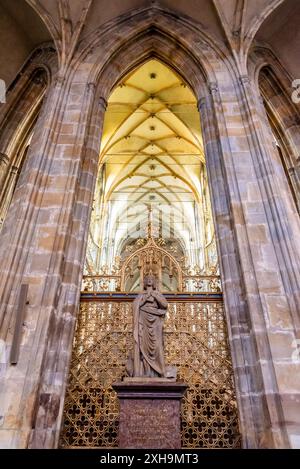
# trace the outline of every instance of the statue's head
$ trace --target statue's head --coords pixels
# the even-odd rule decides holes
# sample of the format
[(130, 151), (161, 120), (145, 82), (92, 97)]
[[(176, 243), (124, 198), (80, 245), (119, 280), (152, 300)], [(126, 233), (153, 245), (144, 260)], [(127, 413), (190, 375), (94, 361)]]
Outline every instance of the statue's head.
[(144, 277), (144, 287), (145, 291), (148, 287), (153, 287), (151, 288), (156, 289), (156, 281), (155, 277), (151, 275), (148, 275)]

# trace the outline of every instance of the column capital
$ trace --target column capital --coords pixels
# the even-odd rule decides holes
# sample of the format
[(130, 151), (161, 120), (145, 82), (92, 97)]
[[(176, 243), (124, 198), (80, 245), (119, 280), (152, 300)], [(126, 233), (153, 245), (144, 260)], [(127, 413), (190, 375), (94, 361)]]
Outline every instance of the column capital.
[(239, 83), (242, 85), (248, 85), (250, 84), (250, 80), (248, 75), (240, 75), (238, 81), (239, 79)]
[(215, 94), (219, 92), (219, 88), (217, 83), (215, 82), (209, 82), (208, 85), (208, 89), (209, 87), (210, 94)]
[(12, 166), (10, 170), (11, 173), (14, 174), (18, 174), (19, 172), (19, 168), (16, 166)]
[(65, 76), (62, 75), (58, 72), (54, 77), (53, 81), (55, 86), (58, 85), (62, 86), (64, 84), (65, 80)]
[(106, 99), (104, 97), (100, 97), (99, 100), (99, 104), (104, 110), (105, 111), (107, 107), (107, 103), (108, 104)]
[(199, 98), (197, 102), (197, 106), (199, 111), (205, 107), (207, 103), (207, 98), (203, 96), (204, 97)]
[(96, 84), (93, 82), (88, 82), (87, 84), (87, 88), (88, 92), (90, 92), (94, 93), (96, 88)]

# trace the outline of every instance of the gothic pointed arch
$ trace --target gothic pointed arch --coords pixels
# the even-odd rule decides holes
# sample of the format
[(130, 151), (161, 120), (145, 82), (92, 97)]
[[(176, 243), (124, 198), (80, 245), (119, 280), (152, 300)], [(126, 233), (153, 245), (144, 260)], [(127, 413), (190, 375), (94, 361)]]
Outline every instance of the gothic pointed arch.
[(245, 64), (247, 61), (248, 57), (251, 46), (256, 35), (263, 26), (266, 21), (286, 0), (273, 0), (265, 2), (265, 7), (262, 12), (258, 15), (254, 16), (254, 20), (251, 22), (245, 35), (246, 38), (244, 46), (245, 54)]
[[(54, 447), (58, 444), (63, 412), (64, 398), (80, 295), (81, 282), (99, 162), (101, 136), (105, 129), (105, 107), (109, 108), (109, 97), (127, 76), (151, 60), (157, 60), (174, 71), (193, 91), (199, 108), (202, 122), (203, 144), (201, 155), (205, 154), (216, 232), (211, 244), (217, 244), (224, 289), (224, 299), (244, 447), (287, 447), (293, 445), (294, 429), (299, 427), (294, 405), (299, 397), (299, 387), (295, 380), (298, 369), (289, 356), (291, 342), (296, 335), (299, 276), (296, 248), (298, 231), (288, 199), (280, 193), (281, 182), (269, 143), (265, 141), (265, 120), (256, 100), (255, 87), (250, 77), (241, 74), (241, 56), (230, 52), (226, 42), (221, 46), (207, 34), (202, 25), (186, 17), (155, 7), (127, 13), (98, 26), (93, 21), (81, 35), (84, 17), (72, 43), (69, 34), (72, 28), (63, 31), (73, 47), (50, 91), (50, 99), (46, 100), (32, 146), (26, 157), (27, 162), (21, 185), (17, 189), (1, 238), (1, 336), (10, 343), (16, 315), (17, 296), (21, 282), (29, 285), (29, 303), (26, 307), (30, 327), (24, 324), (24, 349), (27, 360), (24, 368), (12, 367), (5, 375), (4, 401), (7, 405), (6, 422), (18, 422), (16, 430), (3, 430), (16, 444), (32, 447)], [(111, 337), (119, 344), (113, 317), (121, 312), (118, 306), (108, 311), (110, 335), (105, 324), (101, 329), (103, 336), (99, 337), (97, 328), (93, 327), (93, 352), (103, 343), (106, 348), (103, 355), (116, 350), (111, 344)], [(163, 199), (166, 186), (173, 195), (187, 178), (177, 178), (177, 183), (169, 184), (171, 172), (164, 165), (156, 191)], [(143, 167), (135, 164), (136, 178), (142, 178), (141, 189), (147, 197), (152, 183)], [(206, 360), (205, 352), (202, 359), (195, 358), (195, 374), (213, 375), (215, 368), (198, 366)], [(20, 409), (16, 409), (11, 391), (16, 377), (22, 385), (16, 392)], [(164, 129), (170, 133), (182, 128), (179, 120), (174, 127), (169, 121)], [(84, 355), (92, 370), (98, 368), (97, 354), (92, 361)], [(61, 25), (70, 26), (72, 17), (62, 14)], [(132, 247), (131, 242), (118, 243), (121, 252)], [(94, 317), (104, 317), (99, 301)], [(190, 243), (188, 238), (178, 246), (183, 252)], [(216, 362), (218, 370), (224, 370), (220, 354)], [(91, 321), (90, 309), (86, 308), (84, 320)], [(130, 238), (139, 231), (137, 227), (131, 227)], [(168, 228), (176, 233), (171, 216)], [(228, 2), (242, 6), (253, 2)], [(145, 222), (145, 214), (139, 211), (140, 221)], [(105, 445), (109, 445), (111, 433), (107, 433)], [(134, 133), (139, 127), (133, 124), (129, 130)], [(153, 219), (160, 224), (160, 211)], [(65, 6), (81, 2), (59, 2)], [(165, 139), (157, 147), (164, 150)], [(218, 322), (218, 310), (212, 313)], [(183, 139), (188, 145), (193, 137)], [(92, 343), (87, 335), (86, 347)], [(124, 143), (117, 139), (110, 144)], [(135, 180), (127, 186), (136, 187)], [(97, 399), (97, 384), (93, 391)], [(92, 402), (85, 398), (85, 406)], [(118, 129), (123, 132), (123, 121)], [(125, 214), (120, 213), (119, 223)]]
[[(216, 45), (209, 42), (199, 31), (189, 27), (186, 22), (170, 16), (160, 11), (155, 17), (150, 15), (143, 17), (139, 14), (127, 19), (125, 28), (125, 22), (117, 25), (118, 35), (109, 34), (109, 29), (101, 39), (105, 42), (106, 54), (98, 55), (98, 50), (96, 46), (99, 42), (99, 36), (92, 50), (87, 48), (90, 52), (83, 64), (78, 64), (78, 71), (84, 73), (85, 64), (94, 64), (87, 80), (94, 93), (93, 115), (101, 115), (101, 122), (93, 118), (92, 134), (90, 138), (96, 141), (103, 129), (103, 109), (107, 109), (107, 102), (111, 93), (126, 76), (151, 59), (155, 59), (163, 63), (184, 79), (196, 96), (204, 122), (206, 156), (210, 161), (210, 177), (217, 178), (219, 184), (212, 185), (215, 212), (214, 216), (218, 220), (230, 218), (230, 208), (226, 205), (225, 186), (225, 180), (220, 177), (221, 171), (219, 167), (221, 155), (220, 150), (215, 143), (218, 139), (221, 123), (216, 121), (215, 109), (217, 105), (219, 89), (216, 82), (222, 83), (223, 87), (229, 86), (233, 77), (228, 63), (220, 50), (216, 50)], [(234, 248), (229, 248), (233, 240), (230, 224), (223, 225), (217, 222), (216, 227), (218, 231), (217, 242), (222, 238), (227, 240), (222, 247), (220, 261), (225, 272), (228, 267), (225, 250), (230, 249), (234, 252)], [(253, 438), (252, 430), (249, 425), (249, 419), (254, 423), (250, 414), (241, 417), (245, 429), (249, 434), (249, 439)], [(242, 295), (239, 284), (235, 283), (235, 287), (229, 294)], [(232, 308), (227, 313), (228, 325), (233, 319), (233, 312)], [(234, 360), (240, 361), (238, 351), (232, 349)], [(99, 160), (94, 159), (93, 164), (94, 172)], [(194, 43), (196, 47), (189, 47), (187, 40)], [(205, 110), (211, 106), (213, 110), (209, 113)], [(241, 314), (238, 307), (234, 314)], [(220, 191), (220, 197), (214, 191)], [(114, 24), (110, 32), (114, 32)], [(236, 270), (239, 269), (237, 260)], [(236, 305), (240, 300), (236, 299)], [(126, 36), (127, 40), (122, 39)], [(217, 167), (217, 173), (214, 172)]]
[(46, 92), (50, 85), (53, 75), (56, 71), (56, 54), (52, 44), (46, 44), (34, 50), (20, 72), (8, 88), (6, 103), (1, 109), (0, 116), (0, 188), (0, 227), (2, 227), (11, 202), (15, 187), (22, 168), (25, 162), (29, 147), (34, 131)]
[(52, 39), (55, 44), (56, 48), (56, 50), (60, 50), (60, 45), (59, 34), (57, 26), (53, 16), (50, 14), (46, 7), (46, 5), (43, 5), (42, 2), (39, 2), (35, 0), (22, 0), (30, 6), (34, 12), (40, 19), (43, 23), (47, 29), (52, 38)]
[(268, 47), (256, 46), (251, 52), (249, 59), (249, 71), (253, 80), (256, 85), (258, 94), (261, 98), (273, 136), (273, 141), (277, 151), (292, 196), (299, 213), (300, 200), (299, 157), (300, 108), (292, 99), (292, 94), (293, 90), (292, 85), (293, 79), (288, 72), (279, 59), (275, 57), (274, 52)]

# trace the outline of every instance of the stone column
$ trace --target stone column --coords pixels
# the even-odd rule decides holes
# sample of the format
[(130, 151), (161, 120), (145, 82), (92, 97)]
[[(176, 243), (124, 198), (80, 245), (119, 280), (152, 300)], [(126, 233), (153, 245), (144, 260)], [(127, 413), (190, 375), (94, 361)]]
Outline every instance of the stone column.
[[(209, 93), (201, 98), (198, 103), (201, 120), (210, 193), (216, 232), (216, 237), (224, 297), (224, 302), (233, 367), (239, 415), (239, 423), (243, 446), (247, 448), (254, 448), (259, 446), (258, 440), (257, 427), (263, 428), (265, 418), (262, 399), (258, 391), (261, 387), (261, 375), (256, 360), (255, 343), (249, 321), (249, 311), (243, 288), (243, 274), (237, 250), (237, 241), (234, 229), (234, 217), (236, 205), (231, 206), (228, 185), (234, 187), (232, 182), (226, 176), (225, 166), (230, 150), (228, 146), (224, 149), (221, 145), (221, 138), (226, 146), (224, 119), (221, 112), (215, 110), (215, 106), (220, 110), (218, 85), (212, 82), (209, 86)], [(224, 156), (221, 152), (226, 151)]]
[(94, 100), (94, 85), (86, 83), (84, 73), (79, 81), (71, 85), (67, 79), (60, 78), (54, 83), (42, 108), (30, 147), (1, 236), (0, 247), (0, 295), (2, 300), (0, 307), (1, 338), (4, 342), (8, 357), (15, 324), (16, 301), (21, 282), (29, 285), (28, 297), (23, 328), (19, 362), (14, 366), (6, 365), (1, 377), (0, 413), (3, 417), (0, 428), (0, 444), (2, 448), (57, 447), (58, 441), (73, 334), (80, 291), (80, 281), (84, 259), (88, 225), (97, 170), (104, 107)]
[(299, 330), (299, 244), (300, 234), (299, 219), (293, 206), (287, 186), (282, 180), (282, 170), (278, 165), (278, 159), (271, 151), (270, 134), (263, 116), (259, 112), (259, 104), (254, 100), (255, 92), (247, 77), (243, 77), (235, 84), (210, 84), (211, 97), (207, 96), (200, 103), (210, 185), (214, 210), (223, 282), (225, 303), (234, 368), (244, 447), (267, 447), (283, 448), (299, 446), (299, 414), (296, 409), (300, 400), (299, 361), (293, 359), (294, 346)]

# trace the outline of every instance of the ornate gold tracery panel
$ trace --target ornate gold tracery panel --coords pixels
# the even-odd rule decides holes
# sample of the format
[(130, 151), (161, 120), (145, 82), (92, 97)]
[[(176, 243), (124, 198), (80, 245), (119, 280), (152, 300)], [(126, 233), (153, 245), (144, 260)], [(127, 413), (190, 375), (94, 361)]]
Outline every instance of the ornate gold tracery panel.
[[(83, 275), (82, 291), (95, 293), (104, 292), (119, 292), (140, 291), (143, 287), (143, 278), (147, 275), (151, 274), (157, 277), (159, 288), (166, 293), (164, 288), (168, 282), (169, 286), (168, 291), (177, 292), (201, 292), (212, 293), (221, 292), (221, 281), (217, 266), (212, 267), (203, 271), (196, 265), (194, 266), (186, 265), (184, 258), (178, 258), (176, 251), (170, 250), (164, 246), (164, 240), (160, 238), (154, 239), (151, 235), (146, 239), (138, 239), (135, 245), (131, 246), (129, 253), (125, 254), (123, 260), (117, 259), (111, 268), (103, 265), (99, 275)], [(167, 283), (163, 281), (164, 277), (169, 278)], [(132, 288), (135, 284), (137, 288)]]
[[(181, 412), (182, 424), (182, 448), (234, 448), (240, 446), (237, 411), (232, 375), (232, 370), (228, 346), (225, 320), (222, 301), (207, 302), (199, 301), (170, 301), (165, 326), (165, 347), (167, 363), (177, 367), (178, 379), (187, 383), (189, 388), (183, 400)], [(64, 421), (60, 445), (64, 447), (118, 447), (118, 422), (119, 412), (117, 399), (111, 385), (125, 374), (125, 363), (132, 344), (132, 328), (131, 305), (130, 301), (82, 301), (76, 331), (64, 412)]]

